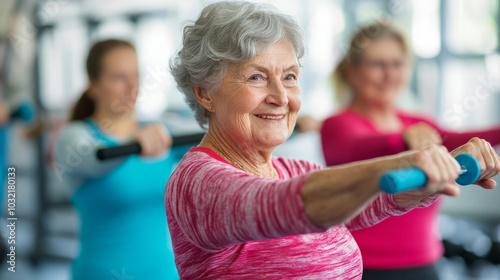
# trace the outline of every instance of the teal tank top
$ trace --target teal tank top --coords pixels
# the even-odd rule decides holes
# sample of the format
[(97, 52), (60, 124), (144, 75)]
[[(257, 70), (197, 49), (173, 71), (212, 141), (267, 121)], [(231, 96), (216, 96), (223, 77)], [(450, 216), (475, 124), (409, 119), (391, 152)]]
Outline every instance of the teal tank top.
[[(74, 262), (72, 272), (74, 280), (89, 279), (93, 280), (150, 279), (179, 279), (175, 265), (170, 235), (167, 224), (164, 202), (164, 192), (167, 181), (179, 157), (175, 153), (183, 153), (186, 149), (173, 148), (167, 157), (153, 160), (131, 155), (124, 161), (110, 172), (100, 177), (85, 179), (84, 183), (76, 190), (72, 197), (72, 202), (80, 216), (81, 224), (80, 237), (81, 243), (80, 254)], [(110, 146), (115, 146), (120, 144), (106, 137), (92, 121), (87, 120), (86, 124), (90, 125), (95, 136)]]

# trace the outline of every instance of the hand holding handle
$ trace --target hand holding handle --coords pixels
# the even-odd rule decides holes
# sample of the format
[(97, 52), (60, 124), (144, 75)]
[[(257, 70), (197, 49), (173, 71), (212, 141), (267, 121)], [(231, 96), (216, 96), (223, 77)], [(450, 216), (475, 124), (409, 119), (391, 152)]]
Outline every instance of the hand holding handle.
[[(424, 172), (417, 168), (407, 168), (409, 169), (404, 169), (387, 172), (380, 177), (379, 183), (381, 190), (387, 193), (392, 194), (412, 190), (425, 186), (427, 182), (427, 178)], [(462, 173), (455, 181), (460, 185), (468, 185), (476, 182), (480, 174), (480, 167), (478, 161), (472, 156), (468, 154), (460, 154), (455, 158), (461, 167)]]

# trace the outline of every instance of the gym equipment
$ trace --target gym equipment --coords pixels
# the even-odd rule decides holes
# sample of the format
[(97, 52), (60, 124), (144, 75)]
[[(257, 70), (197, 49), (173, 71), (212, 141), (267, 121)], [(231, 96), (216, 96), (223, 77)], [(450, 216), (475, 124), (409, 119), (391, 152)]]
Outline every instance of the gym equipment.
[[(124, 145), (115, 147), (103, 148), (97, 150), (97, 158), (102, 161), (103, 160), (111, 159), (113, 158), (125, 156), (133, 154), (137, 154), (141, 152), (141, 148), (139, 143), (136, 142)], [(204, 137), (205, 133), (198, 133), (196, 134), (187, 135), (181, 136), (176, 136), (172, 138), (173, 141), (172, 146), (179, 146), (183, 145), (196, 144), (200, 142)]]
[[(427, 182), (427, 178), (424, 172), (417, 168), (409, 168), (407, 169), (403, 169), (387, 172), (383, 174), (379, 181), (379, 183), (381, 190), (389, 194), (393, 194), (416, 189), (424, 186)], [(461, 167), (461, 173), (455, 181), (460, 185), (468, 185), (476, 182), (480, 174), (480, 167), (478, 162), (473, 156), (466, 154), (461, 154), (455, 158)]]
[(15, 111), (11, 112), (10, 118), (13, 119), (19, 119), (25, 122), (29, 122), (33, 119), (34, 115), (32, 108), (28, 103), (22, 102)]

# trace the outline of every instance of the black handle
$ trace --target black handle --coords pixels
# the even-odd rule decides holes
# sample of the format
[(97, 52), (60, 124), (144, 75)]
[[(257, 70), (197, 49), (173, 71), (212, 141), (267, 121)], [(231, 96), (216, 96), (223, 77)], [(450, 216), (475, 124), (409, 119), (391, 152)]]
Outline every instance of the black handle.
[(201, 133), (193, 134), (188, 135), (178, 136), (176, 136), (172, 138), (173, 141), (172, 146), (176, 146), (192, 144), (196, 144), (200, 143), (204, 136), (205, 136), (205, 132)]
[(136, 143), (132, 143), (120, 146), (106, 148), (102, 148), (97, 150), (97, 158), (100, 160), (105, 160), (132, 154), (137, 154), (141, 152), (141, 147), (139, 143), (135, 142)]
[[(127, 144), (120, 146), (115, 147), (103, 148), (97, 150), (97, 158), (100, 160), (105, 160), (129, 155), (133, 154), (137, 154), (141, 152), (141, 148), (139, 143), (135, 142), (133, 143)], [(172, 146), (176, 146), (192, 144), (196, 144), (200, 142), (204, 137), (205, 133), (194, 134), (181, 136), (177, 136), (172, 138), (173, 141)]]

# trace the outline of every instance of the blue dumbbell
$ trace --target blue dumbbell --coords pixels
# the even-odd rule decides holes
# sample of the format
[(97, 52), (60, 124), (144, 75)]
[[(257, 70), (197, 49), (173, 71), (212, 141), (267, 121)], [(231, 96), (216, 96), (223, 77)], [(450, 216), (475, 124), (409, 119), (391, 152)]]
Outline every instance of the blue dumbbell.
[[(383, 174), (379, 181), (379, 184), (382, 191), (391, 194), (412, 190), (425, 186), (427, 182), (427, 178), (424, 172), (417, 168), (407, 168), (409, 169), (404, 169), (387, 172)], [(461, 167), (461, 173), (455, 181), (460, 185), (468, 185), (476, 182), (480, 174), (480, 167), (478, 161), (472, 156), (468, 154), (460, 154), (455, 158)]]
[(16, 110), (11, 113), (10, 118), (13, 119), (19, 119), (25, 122), (29, 122), (33, 120), (34, 115), (32, 107), (26, 102), (24, 102), (20, 104)]

